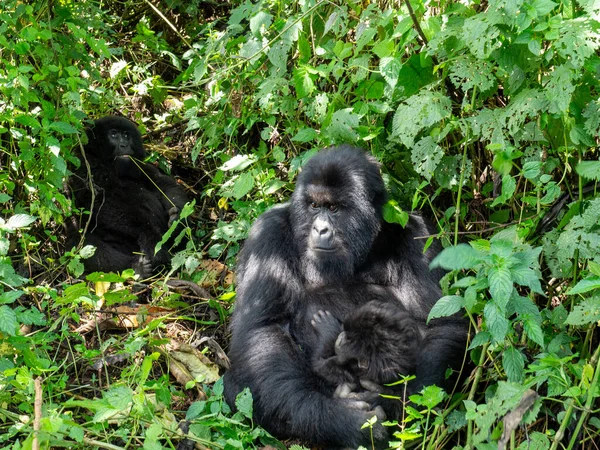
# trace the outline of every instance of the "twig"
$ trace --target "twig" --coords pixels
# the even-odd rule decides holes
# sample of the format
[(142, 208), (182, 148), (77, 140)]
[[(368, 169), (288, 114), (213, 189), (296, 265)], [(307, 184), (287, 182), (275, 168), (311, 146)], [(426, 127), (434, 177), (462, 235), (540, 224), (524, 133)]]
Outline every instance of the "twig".
[(405, 0), (406, 5), (410, 16), (412, 21), (419, 36), (425, 45), (427, 45), (428, 41), (422, 29), (419, 24), (411, 4), (409, 0)]
[(34, 410), (33, 431), (33, 435), (32, 450), (39, 450), (39, 442), (38, 437), (41, 425), (42, 409), (42, 396), (41, 377), (39, 376), (34, 379)]

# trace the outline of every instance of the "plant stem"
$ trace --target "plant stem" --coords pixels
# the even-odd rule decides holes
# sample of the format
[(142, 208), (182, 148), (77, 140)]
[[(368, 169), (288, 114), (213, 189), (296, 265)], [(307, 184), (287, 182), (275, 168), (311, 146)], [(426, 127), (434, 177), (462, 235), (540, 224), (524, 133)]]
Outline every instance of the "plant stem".
[(594, 398), (594, 394), (596, 391), (600, 376), (600, 347), (599, 345), (589, 362), (590, 365), (596, 365), (592, 381), (587, 390), (587, 399), (582, 413), (580, 416), (568, 446), (566, 450), (572, 450), (576, 443), (579, 432), (589, 416)]
[[(482, 375), (483, 369), (483, 365), (487, 354), (488, 342), (483, 347), (479, 362), (475, 373), (475, 377), (473, 382), (469, 393), (468, 400), (472, 401), (476, 394), (478, 385)], [(473, 420), (469, 420), (467, 426), (467, 443), (464, 450), (468, 450), (472, 449), (473, 435)]]
[(454, 244), (454, 245), (458, 245), (458, 233), (460, 214), (461, 197), (464, 180), (465, 176), (464, 172), (465, 172), (467, 152), (467, 143), (465, 139), (464, 149), (463, 152), (463, 156), (461, 164), (460, 178), (458, 188), (455, 216)]

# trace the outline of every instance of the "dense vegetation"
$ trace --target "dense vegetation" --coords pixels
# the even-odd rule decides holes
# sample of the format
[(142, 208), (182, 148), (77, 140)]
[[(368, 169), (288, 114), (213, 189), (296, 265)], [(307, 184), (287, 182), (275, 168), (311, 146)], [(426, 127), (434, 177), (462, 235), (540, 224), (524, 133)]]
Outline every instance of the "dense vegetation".
[[(0, 5), (0, 341), (0, 448), (15, 450), (45, 448), (174, 449), (184, 434), (177, 423), (189, 419), (188, 437), (205, 448), (245, 448), (277, 443), (251, 422), (251, 397), (241, 396), (234, 416), (222, 401), (222, 386), (213, 363), (227, 347), (226, 323), (235, 300), (231, 276), (237, 252), (253, 219), (270, 206), (288, 198), (300, 165), (318, 149), (335, 143), (349, 143), (369, 149), (382, 163), (391, 199), (385, 210), (386, 221), (404, 222), (407, 212), (418, 208), (436, 222), (445, 250), (436, 263), (452, 271), (444, 280), (445, 295), (431, 312), (433, 317), (465, 310), (471, 322), (470, 357), (477, 365), (467, 385), (453, 396), (432, 388), (415, 397), (403, 420), (389, 425), (396, 434), (393, 447), (493, 449), (506, 446), (525, 449), (592, 448), (600, 439), (599, 407), (600, 215), (598, 146), (600, 126), (600, 4), (594, 0), (387, 1), (317, 0), (152, 1), (128, 0), (122, 2), (5, 0)], [(81, 261), (91, 250), (64, 248), (65, 229), (86, 221), (86, 212), (74, 210), (65, 180), (80, 161), (73, 155), (83, 139), (86, 120), (110, 113), (125, 115), (140, 124), (153, 161), (180, 177), (195, 203), (185, 213), (187, 249), (174, 255), (172, 272), (142, 286), (129, 273), (83, 276)], [(170, 289), (163, 282), (168, 276), (191, 280), (210, 290), (210, 298)]]

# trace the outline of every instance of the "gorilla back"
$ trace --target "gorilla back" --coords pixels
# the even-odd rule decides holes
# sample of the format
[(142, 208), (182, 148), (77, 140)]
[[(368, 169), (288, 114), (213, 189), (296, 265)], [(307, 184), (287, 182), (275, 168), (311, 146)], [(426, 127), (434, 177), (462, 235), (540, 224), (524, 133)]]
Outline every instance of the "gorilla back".
[[(229, 405), (235, 405), (235, 395), (248, 386), (253, 394), (255, 417), (259, 423), (278, 437), (295, 437), (314, 444), (356, 448), (360, 444), (370, 445), (370, 432), (360, 428), (374, 413), (372, 406), (351, 398), (334, 397), (335, 386), (317, 375), (311, 364), (311, 355), (317, 350), (318, 342), (310, 321), (319, 310), (327, 310), (341, 321), (369, 300), (343, 293), (362, 290), (369, 285), (382, 286), (403, 307), (416, 323), (422, 337), (422, 350), (416, 358), (416, 382), (410, 387), (414, 391), (428, 384), (445, 385), (444, 371), (460, 366), (466, 343), (466, 322), (456, 317), (438, 319), (426, 324), (427, 313), (441, 295), (439, 283), (442, 272), (429, 270), (428, 266), (438, 249), (433, 246), (423, 253), (423, 241), (414, 238), (431, 232), (421, 217), (412, 215), (406, 228), (382, 221), (382, 207), (385, 201), (385, 189), (376, 160), (359, 149), (343, 146), (320, 152), (307, 163), (300, 175), (290, 202), (278, 206), (263, 214), (254, 224), (239, 256), (237, 271), (237, 301), (231, 324), (232, 338), (230, 348), (231, 369), (225, 376), (225, 394)], [(377, 424), (373, 431), (379, 446), (383, 446), (387, 436), (385, 429)], [(333, 296), (311, 295), (325, 287), (339, 294)]]
[[(169, 263), (168, 243), (155, 255), (154, 248), (188, 200), (186, 193), (174, 180), (151, 164), (142, 162), (146, 154), (143, 147), (140, 132), (135, 124), (123, 117), (108, 116), (95, 120), (93, 128), (86, 130), (88, 138), (84, 156), (89, 165), (91, 180), (84, 160), (71, 178), (70, 182), (77, 207), (90, 210), (92, 215), (84, 242), (96, 247), (95, 255), (84, 261), (86, 271), (119, 271), (132, 267), (143, 277), (148, 277), (156, 268)], [(71, 233), (68, 243), (75, 246), (79, 240), (79, 233)]]

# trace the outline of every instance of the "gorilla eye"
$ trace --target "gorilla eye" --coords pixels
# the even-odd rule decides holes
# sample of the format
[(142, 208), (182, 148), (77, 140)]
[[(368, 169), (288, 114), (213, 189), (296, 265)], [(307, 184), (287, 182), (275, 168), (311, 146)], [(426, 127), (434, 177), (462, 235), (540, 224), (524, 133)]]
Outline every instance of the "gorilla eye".
[(316, 209), (320, 206), (315, 202), (314, 201), (310, 203), (311, 208)]
[(126, 131), (125, 131), (122, 133), (124, 138), (128, 138), (129, 137), (129, 133)]
[(338, 206), (333, 204), (329, 205), (329, 211), (333, 212), (337, 212), (338, 210)]
[(111, 138), (115, 138), (117, 137), (117, 133), (116, 130), (111, 130), (110, 132), (110, 136)]

